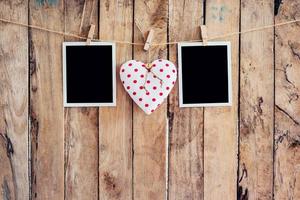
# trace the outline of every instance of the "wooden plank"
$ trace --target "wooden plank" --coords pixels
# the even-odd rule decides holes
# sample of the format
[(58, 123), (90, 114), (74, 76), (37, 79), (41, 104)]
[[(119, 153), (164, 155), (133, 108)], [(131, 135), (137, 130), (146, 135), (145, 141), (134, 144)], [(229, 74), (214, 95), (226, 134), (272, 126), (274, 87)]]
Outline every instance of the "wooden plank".
[[(30, 34), (30, 117), (31, 156), (32, 196), (33, 199), (64, 199), (64, 133), (62, 87), (62, 43), (64, 39), (62, 35), (31, 29)], [(30, 1), (29, 8), (29, 23), (32, 25), (40, 26), (59, 31), (64, 31), (64, 1), (35, 1)]]
[[(300, 199), (300, 140), (299, 136), (300, 128), (300, 101), (299, 97), (300, 93), (300, 82), (299, 78), (300, 74), (300, 49), (299, 36), (300, 34), (299, 23), (275, 28), (275, 95), (275, 102), (276, 106), (275, 113), (275, 142), (274, 179), (274, 198), (279, 200), (282, 199)], [(300, 1), (290, 0), (282, 2), (277, 9), (277, 14), (275, 17), (275, 23), (279, 23), (289, 21), (295, 19), (295, 14), (299, 11), (300, 5)]]
[[(239, 175), (238, 196), (239, 199), (272, 199), (273, 191), (273, 149), (274, 107), (274, 51), (273, 53), (274, 32), (272, 28), (261, 31), (257, 31), (241, 35), (241, 44), (240, 89), (240, 147)], [(245, 0), (241, 4), (241, 31), (253, 28), (268, 25), (274, 24), (274, 5), (272, 0), (261, 1), (257, 0), (253, 1)]]
[[(222, 198), (231, 199), (236, 199), (237, 162), (237, 138), (238, 132), (237, 127), (238, 117), (237, 113), (238, 103), (238, 86), (239, 54), (238, 50), (239, 46), (239, 40), (238, 36), (228, 38), (222, 38), (218, 40), (231, 41), (232, 77), (232, 107), (205, 108), (204, 115), (204, 195), (204, 199), (218, 199)], [(239, 0), (228, 1), (224, 0), (214, 0), (212, 1), (206, 1), (206, 13), (205, 20), (208, 30), (208, 37), (212, 37), (223, 34), (235, 32), (239, 31)]]
[[(0, 22), (0, 27), (0, 135), (1, 144), (0, 157), (0, 178), (0, 199), (17, 199), (29, 198), (29, 182), (28, 159), (28, 73), (28, 29), (23, 27)], [(27, 24), (28, 22), (28, 1), (17, 2), (9, 1), (0, 1), (0, 17)], [(4, 146), (4, 141), (6, 144), (6, 149)]]
[[(155, 112), (150, 115), (146, 115), (143, 111), (134, 104), (133, 115), (133, 148), (134, 146), (133, 177), (134, 199), (165, 199), (166, 195), (166, 159), (167, 117), (167, 102), (164, 102)], [(149, 31), (151, 28), (154, 29), (153, 43), (166, 42), (167, 38), (168, 4), (168, 0), (139, 1), (137, 0), (134, 5), (134, 19), (140, 22), (142, 31)], [(146, 62), (151, 62), (159, 57), (166, 58), (167, 48), (166, 44), (161, 46), (152, 46), (147, 53), (143, 51), (143, 46), (134, 46), (134, 58)], [(134, 34), (134, 42), (144, 42), (143, 35), (135, 25)]]
[(65, 111), (65, 159), (65, 199), (98, 199), (98, 109), (94, 108), (72, 108)]
[[(98, 199), (98, 108), (64, 108), (65, 146), (65, 199)], [(96, 34), (98, 30), (97, 22), (98, 23), (98, 0), (88, 1), (81, 1), (69, 0), (65, 2), (65, 31), (71, 33), (84, 36), (87, 36), (91, 22), (96, 25)], [(78, 41), (77, 39), (71, 38), (65, 38), (65, 41)]]
[[(168, 111), (170, 136), (169, 159), (169, 180), (168, 193), (169, 199), (203, 199), (203, 127), (203, 108), (179, 108), (178, 97), (179, 99), (178, 84), (176, 84), (169, 97), (169, 107)], [(177, 41), (196, 40), (200, 38), (200, 31), (199, 27), (203, 22), (203, 1), (193, 0), (188, 1), (176, 0), (170, 1), (169, 16), (169, 41)], [(169, 51), (169, 56), (171, 61), (177, 65), (177, 50), (176, 45), (171, 45)]]
[[(132, 46), (125, 44), (116, 44), (117, 84), (117, 106), (109, 108), (99, 108), (99, 144), (100, 148), (99, 155), (99, 169), (100, 173), (99, 182), (100, 199), (122, 199), (126, 200), (132, 199), (132, 101), (125, 91), (119, 78), (119, 71), (121, 64), (127, 60), (132, 59)], [(100, 1), (100, 18), (99, 25), (100, 29), (99, 38), (106, 40), (113, 40), (132, 41), (132, 29), (133, 7), (133, 0), (116, 0), (114, 1)]]
[[(0, 167), (1, 171), (0, 176), (0, 195), (1, 199), (5, 200), (10, 199), (16, 199), (16, 193), (19, 191), (16, 191), (16, 181), (14, 176), (14, 172), (11, 160), (11, 144), (9, 139), (8, 141), (8, 136), (5, 134), (0, 133)], [(29, 186), (27, 182), (27, 184), (29, 190)]]

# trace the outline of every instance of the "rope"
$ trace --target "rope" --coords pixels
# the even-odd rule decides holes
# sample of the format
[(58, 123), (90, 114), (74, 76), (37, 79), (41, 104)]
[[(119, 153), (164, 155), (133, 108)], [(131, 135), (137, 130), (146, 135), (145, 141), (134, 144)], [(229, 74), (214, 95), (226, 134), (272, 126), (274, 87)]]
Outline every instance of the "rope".
[[(275, 24), (258, 27), (242, 31), (234, 32), (221, 35), (214, 36), (212, 37), (208, 37), (207, 40), (211, 40), (229, 37), (242, 34), (258, 31), (275, 27), (277, 27), (294, 23), (300, 22), (300, 19), (296, 19), (294, 20), (288, 21)], [(66, 32), (54, 30), (43, 27), (32, 25), (27, 24), (2, 18), (0, 18), (0, 22), (8, 23), (21, 26), (23, 27), (27, 27), (38, 30), (52, 33), (65, 36), (81, 39), (85, 40), (88, 38), (86, 37)], [(145, 44), (143, 43), (133, 42), (127, 41), (113, 40), (109, 40), (93, 39), (93, 41), (108, 42), (112, 42), (122, 44), (124, 44), (142, 46)], [(151, 46), (169, 45), (173, 45), (178, 43), (181, 42), (202, 42), (202, 40), (189, 40), (187, 41), (177, 41), (158, 43), (152, 43)]]

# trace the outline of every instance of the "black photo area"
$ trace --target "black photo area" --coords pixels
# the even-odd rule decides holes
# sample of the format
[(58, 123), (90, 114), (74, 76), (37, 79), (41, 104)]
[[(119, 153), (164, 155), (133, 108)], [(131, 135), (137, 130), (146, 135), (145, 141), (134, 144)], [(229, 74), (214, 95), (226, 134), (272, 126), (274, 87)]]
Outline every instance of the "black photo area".
[(195, 104), (218, 103), (229, 103), (228, 84), (228, 67), (227, 48), (226, 44), (221, 46), (185, 46), (181, 47), (182, 63), (182, 99), (183, 104)]
[(113, 55), (112, 46), (107, 45), (105, 46), (97, 46), (91, 45), (89, 46), (66, 46), (66, 84), (67, 103), (113, 103)]

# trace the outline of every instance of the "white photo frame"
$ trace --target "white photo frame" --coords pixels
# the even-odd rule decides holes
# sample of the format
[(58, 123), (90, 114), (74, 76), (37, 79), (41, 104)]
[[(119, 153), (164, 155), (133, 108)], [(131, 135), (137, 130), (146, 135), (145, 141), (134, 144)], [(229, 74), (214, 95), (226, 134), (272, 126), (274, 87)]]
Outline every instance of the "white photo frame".
[(232, 104), (232, 79), (231, 58), (231, 43), (227, 41), (217, 41), (215, 42), (207, 42), (206, 46), (227, 46), (227, 64), (228, 70), (227, 68), (228, 76), (228, 102), (220, 103), (194, 103), (190, 104), (186, 103), (183, 103), (183, 98), (182, 69), (182, 47), (199, 46), (204, 46), (202, 42), (182, 42), (178, 43), (178, 65), (179, 85), (179, 107), (208, 107), (227, 106), (231, 106)]
[(111, 42), (92, 42), (88, 45), (95, 46), (112, 46), (112, 87), (113, 91), (112, 98), (112, 102), (107, 102), (103, 103), (99, 102), (89, 103), (71, 103), (67, 102), (67, 79), (66, 74), (67, 76), (67, 70), (66, 47), (69, 46), (87, 46), (87, 42), (63, 42), (63, 53), (62, 51), (63, 57), (63, 101), (64, 107), (111, 107), (116, 106), (116, 47), (115, 43)]

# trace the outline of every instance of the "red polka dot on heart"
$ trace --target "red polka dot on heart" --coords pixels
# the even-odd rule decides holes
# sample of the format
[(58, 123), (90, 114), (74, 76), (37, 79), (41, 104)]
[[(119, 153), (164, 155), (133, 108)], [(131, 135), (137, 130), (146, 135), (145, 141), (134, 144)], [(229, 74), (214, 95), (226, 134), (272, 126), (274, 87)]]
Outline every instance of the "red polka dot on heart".
[(165, 70), (161, 69), (160, 68), (160, 72), (163, 72)]
[(158, 94), (161, 96), (164, 94), (161, 92)]
[(136, 69), (134, 69), (135, 72), (139, 72), (138, 71), (137, 67)]
[(142, 86), (140, 86), (139, 89), (141, 89), (141, 90), (145, 88)]
[(173, 80), (172, 84), (174, 85), (175, 83)]
[(156, 75), (153, 75), (153, 78), (157, 78)]
[(174, 73), (177, 71), (173, 70), (171, 71)]
[(168, 78), (170, 78), (170, 75), (165, 76)]
[(167, 87), (166, 86), (166, 90), (169, 90), (171, 88)]
[(126, 71), (124, 70), (126, 69), (122, 69), (122, 72)]
[(133, 92), (133, 95), (136, 95), (136, 92)]
[(142, 101), (144, 99), (140, 98), (139, 97), (139, 101)]
[(139, 76), (142, 78), (144, 78), (144, 75), (142, 74)]
[(128, 91), (130, 88), (130, 86), (127, 86)]
[(150, 84), (150, 80), (147, 80), (147, 84)]
[(151, 100), (154, 102), (157, 100), (154, 98)]
[(133, 83), (137, 83), (137, 80), (134, 80)]
[(132, 62), (131, 64), (130, 62), (128, 66), (132, 66)]
[(156, 90), (158, 88), (155, 86), (153, 86), (153, 90)]
[(142, 64), (142, 67), (146, 67), (146, 65), (144, 64)]
[(128, 74), (127, 77), (130, 78), (131, 76), (131, 74)]
[(146, 92), (146, 95), (150, 95), (150, 93), (148, 92)]
[(154, 110), (151, 110), (151, 112), (154, 112)]
[(145, 104), (145, 107), (148, 107), (149, 105), (150, 104)]
[(153, 64), (152, 67), (156, 67), (156, 64)]
[(170, 65), (168, 64), (164, 65), (167, 67)]

